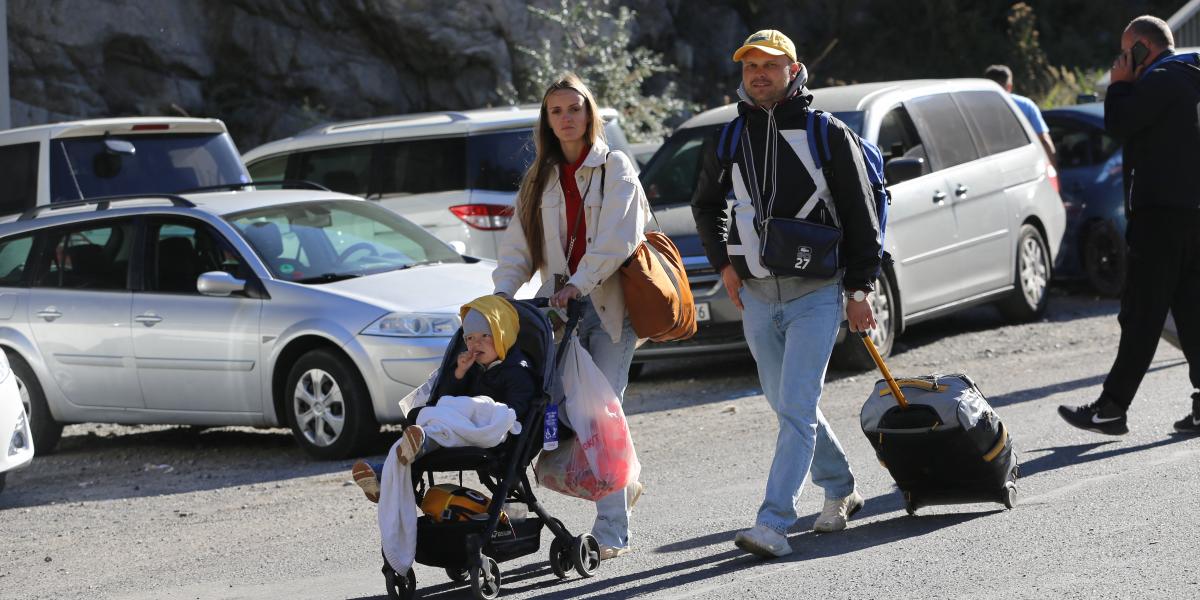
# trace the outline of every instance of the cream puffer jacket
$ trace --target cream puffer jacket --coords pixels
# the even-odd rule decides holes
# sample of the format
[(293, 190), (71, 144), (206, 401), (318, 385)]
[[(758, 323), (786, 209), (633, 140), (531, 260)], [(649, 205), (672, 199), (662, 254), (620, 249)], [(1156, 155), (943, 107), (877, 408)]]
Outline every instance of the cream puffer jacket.
[[(604, 329), (616, 344), (620, 340), (626, 310), (618, 269), (645, 238), (644, 231), (650, 217), (649, 205), (633, 165), (629, 158), (619, 151), (610, 152), (605, 141), (597, 139), (576, 174), (576, 184), (583, 196), (586, 237), (585, 253), (568, 283), (576, 286), (582, 294), (590, 297)], [(565, 248), (567, 240), (567, 219), (565, 199), (556, 168), (542, 195), (541, 209), (546, 265), (540, 272), (542, 284), (537, 296), (549, 296), (552, 291), (554, 274), (568, 274)], [(514, 217), (503, 235), (498, 250), (497, 266), (492, 275), (496, 292), (512, 296), (520, 286), (531, 279), (536, 269), (532, 263), (520, 219)], [(605, 166), (604, 189), (601, 190), (601, 165)]]

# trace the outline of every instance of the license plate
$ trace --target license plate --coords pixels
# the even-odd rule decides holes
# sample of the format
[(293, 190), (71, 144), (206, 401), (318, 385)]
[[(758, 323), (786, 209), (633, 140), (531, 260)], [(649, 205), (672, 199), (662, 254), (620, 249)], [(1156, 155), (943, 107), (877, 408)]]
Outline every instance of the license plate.
[(707, 321), (711, 318), (709, 310), (709, 302), (695, 303), (696, 321), (699, 322)]

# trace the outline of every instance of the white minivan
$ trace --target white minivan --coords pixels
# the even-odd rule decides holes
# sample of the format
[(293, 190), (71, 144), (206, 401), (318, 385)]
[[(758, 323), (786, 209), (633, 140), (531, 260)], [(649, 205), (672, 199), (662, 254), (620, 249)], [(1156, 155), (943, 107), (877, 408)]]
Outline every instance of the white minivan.
[[(470, 257), (496, 258), (499, 236), (511, 220), (520, 179), (535, 156), (532, 135), (540, 111), (537, 105), (460, 111), (424, 113), (326, 124), (253, 149), (242, 157), (255, 180), (308, 180), (335, 191), (365, 197), (408, 218)], [(614, 109), (601, 109), (605, 136), (611, 149), (627, 151), (628, 145)]]
[(171, 117), (126, 117), (55, 123), (0, 131), (0, 211), (0, 215), (9, 215), (47, 204), (112, 196), (153, 193), (177, 193), (203, 187), (228, 186), (249, 182), (249, 177), (225, 126), (220, 120)]

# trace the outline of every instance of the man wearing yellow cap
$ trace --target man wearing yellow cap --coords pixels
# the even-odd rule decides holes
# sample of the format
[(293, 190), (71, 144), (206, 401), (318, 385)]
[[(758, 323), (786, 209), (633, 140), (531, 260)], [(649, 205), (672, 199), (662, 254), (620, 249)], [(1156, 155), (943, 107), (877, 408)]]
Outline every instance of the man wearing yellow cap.
[[(776, 448), (755, 526), (736, 535), (735, 544), (744, 550), (769, 559), (792, 552), (785, 533), (798, 517), (796, 505), (807, 474), (825, 491), (826, 503), (813, 528), (822, 532), (841, 530), (863, 503), (844, 452), (818, 407), (826, 369), (843, 317), (855, 332), (876, 326), (868, 299), (880, 267), (881, 231), (857, 136), (839, 120), (830, 117), (828, 130), (818, 142), (828, 144), (827, 160), (815, 161), (809, 145), (808, 130), (811, 96), (804, 86), (808, 75), (791, 40), (778, 30), (764, 30), (752, 34), (732, 56), (743, 67), (737, 119), (721, 131), (705, 158), (692, 205), (698, 231), (710, 263), (719, 271), (732, 302), (743, 311), (743, 332), (757, 364), (762, 389), (780, 424)], [(814, 257), (808, 222), (841, 230), (832, 267), (821, 273), (807, 270)], [(732, 191), (735, 199), (731, 217), (726, 217), (726, 196)], [(779, 247), (787, 251), (781, 266)]]

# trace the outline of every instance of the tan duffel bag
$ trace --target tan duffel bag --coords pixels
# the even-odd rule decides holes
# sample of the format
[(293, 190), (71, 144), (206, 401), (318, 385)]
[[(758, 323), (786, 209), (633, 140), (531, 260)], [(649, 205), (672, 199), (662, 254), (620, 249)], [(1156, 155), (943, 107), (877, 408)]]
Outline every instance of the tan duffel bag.
[(696, 333), (697, 325), (694, 301), (679, 251), (667, 235), (658, 231), (646, 232), (646, 239), (620, 268), (620, 276), (626, 307), (634, 330), (639, 338), (647, 338), (659, 342), (687, 339)]

